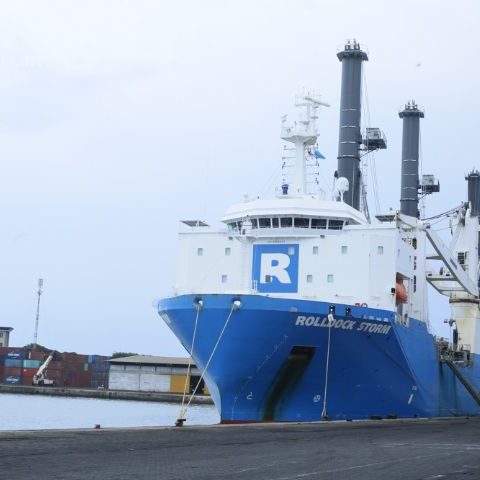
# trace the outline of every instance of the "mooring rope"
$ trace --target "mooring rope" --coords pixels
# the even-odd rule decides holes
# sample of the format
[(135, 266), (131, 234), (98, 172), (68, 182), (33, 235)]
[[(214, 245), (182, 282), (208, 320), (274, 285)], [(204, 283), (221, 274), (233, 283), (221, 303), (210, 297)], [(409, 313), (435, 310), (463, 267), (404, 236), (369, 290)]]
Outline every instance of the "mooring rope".
[(216, 342), (209, 357), (207, 362), (197, 383), (191, 395), (187, 404), (184, 409), (186, 414), (186, 412), (190, 405), (198, 388), (201, 383), (214, 355), (222, 337), (231, 318), (233, 311), (240, 306), (233, 302), (232, 306), (224, 325)]
[(190, 356), (187, 371), (187, 375), (185, 381), (184, 389), (180, 411), (179, 416), (177, 422), (185, 421), (186, 408), (185, 407), (185, 402), (187, 390), (187, 387), (189, 384), (193, 352), (195, 343), (198, 321), (201, 308), (202, 304), (198, 302), (196, 305), (196, 309), (197, 311), (195, 320), (194, 329), (191, 348), (190, 352)]
[(331, 332), (331, 328), (334, 321), (333, 315), (329, 313), (328, 318), (329, 323), (328, 328), (328, 333), (327, 354), (326, 359), (325, 376), (325, 380), (324, 395), (323, 402), (322, 419), (327, 420), (328, 416), (326, 408), (327, 404), (328, 380), (329, 366), (330, 354)]

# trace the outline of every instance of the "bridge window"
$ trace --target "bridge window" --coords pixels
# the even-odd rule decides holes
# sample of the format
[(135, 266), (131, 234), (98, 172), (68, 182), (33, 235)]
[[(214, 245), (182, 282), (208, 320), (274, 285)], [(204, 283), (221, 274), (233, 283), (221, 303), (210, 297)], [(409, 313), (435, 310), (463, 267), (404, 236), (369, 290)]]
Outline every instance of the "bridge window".
[(279, 218), (274, 217), (273, 219), (272, 217), (272, 227), (275, 228), (279, 228)]
[(262, 228), (271, 228), (271, 219), (269, 218), (259, 218), (259, 227)]
[(317, 246), (313, 246), (312, 252), (314, 255), (318, 255), (319, 253), (319, 247)]
[(378, 246), (377, 249), (377, 254), (379, 255), (383, 255), (384, 251), (384, 247), (382, 246)]
[(343, 228), (343, 220), (329, 220), (329, 224), (328, 228), (334, 230), (339, 230)]
[(312, 218), (311, 221), (311, 228), (318, 229), (326, 229), (327, 227), (327, 220), (325, 219)]
[(310, 219), (309, 218), (295, 217), (294, 220), (294, 226), (298, 228), (309, 228)]
[(227, 283), (228, 280), (228, 276), (225, 274), (224, 273), (221, 277), (221, 282), (223, 283)]
[(313, 281), (313, 275), (309, 274), (306, 277), (307, 284), (308, 283), (312, 283)]
[(290, 217), (283, 217), (280, 219), (281, 225), (281, 227), (284, 228), (288, 227), (292, 227), (292, 218)]
[(252, 228), (258, 228), (258, 223), (257, 219), (253, 219), (251, 220), (252, 226)]

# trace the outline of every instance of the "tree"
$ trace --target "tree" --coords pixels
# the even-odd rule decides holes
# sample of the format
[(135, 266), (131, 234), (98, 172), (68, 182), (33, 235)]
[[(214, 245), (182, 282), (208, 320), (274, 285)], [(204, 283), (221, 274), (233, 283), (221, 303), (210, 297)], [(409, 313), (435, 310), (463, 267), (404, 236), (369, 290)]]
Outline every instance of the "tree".
[(134, 356), (138, 355), (138, 353), (126, 352), (114, 352), (110, 358), (112, 359), (125, 357)]
[[(53, 350), (49, 348), (38, 344), (35, 347), (35, 351), (43, 353), (49, 353)], [(32, 343), (25, 345), (23, 348), (30, 351), (34, 349), (34, 344)]]

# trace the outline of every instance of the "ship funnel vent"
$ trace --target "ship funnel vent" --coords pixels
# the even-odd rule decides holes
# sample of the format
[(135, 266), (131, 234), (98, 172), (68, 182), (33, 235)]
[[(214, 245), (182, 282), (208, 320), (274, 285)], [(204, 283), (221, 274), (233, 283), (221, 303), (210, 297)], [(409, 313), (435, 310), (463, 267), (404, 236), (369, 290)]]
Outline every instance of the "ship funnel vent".
[(470, 172), (465, 178), (468, 183), (468, 200), (470, 204), (471, 211), (470, 212), (471, 216), (480, 216), (480, 172), (475, 169)]

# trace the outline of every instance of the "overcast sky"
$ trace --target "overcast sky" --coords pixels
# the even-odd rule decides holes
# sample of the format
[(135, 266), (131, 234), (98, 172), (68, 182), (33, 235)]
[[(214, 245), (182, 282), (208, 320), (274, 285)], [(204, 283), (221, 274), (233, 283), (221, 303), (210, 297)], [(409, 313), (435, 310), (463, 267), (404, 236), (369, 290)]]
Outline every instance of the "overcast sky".
[[(279, 137), (280, 116), (290, 110), (295, 94), (305, 87), (317, 91), (333, 108), (322, 110), (320, 148), (327, 158), (322, 167), (323, 183), (330, 186), (336, 164), (341, 66), (335, 53), (347, 38), (355, 38), (368, 48), (370, 60), (365, 66), (371, 124), (383, 128), (389, 140), (388, 150), (375, 155), (381, 209), (398, 208), (401, 137), (400, 105), (413, 97), (427, 111), (422, 124), (422, 172), (435, 174), (441, 181), (441, 192), (427, 202), (427, 214), (435, 214), (456, 205), (467, 196), (464, 173), (479, 163), (477, 148), (480, 105), (478, 55), (479, 6), (477, 1), (344, 1), (336, 0), (246, 1), (150, 1), (13, 1), (1, 0), (0, 15), (0, 324), (14, 327), (11, 344), (23, 345), (33, 340), (37, 278), (45, 278), (38, 342), (59, 350), (108, 354), (119, 350), (164, 355), (183, 354), (182, 347), (157, 316), (152, 301), (171, 294), (175, 272), (176, 237), (179, 218), (202, 218), (215, 225), (229, 205), (241, 200), (245, 193), (267, 195), (280, 168), (281, 144)], [(434, 299), (432, 306), (436, 323), (449, 316), (445, 304)]]

